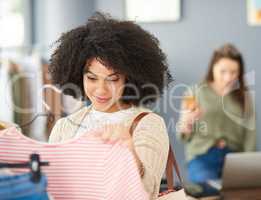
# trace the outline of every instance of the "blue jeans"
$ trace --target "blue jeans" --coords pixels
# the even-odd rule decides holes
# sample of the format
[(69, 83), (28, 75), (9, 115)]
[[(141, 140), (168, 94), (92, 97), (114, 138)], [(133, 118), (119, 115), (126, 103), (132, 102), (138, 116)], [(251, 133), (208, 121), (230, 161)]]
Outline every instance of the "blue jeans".
[(198, 156), (192, 160), (188, 163), (188, 176), (190, 181), (196, 184), (198, 184), (202, 186), (203, 191), (202, 196), (214, 195), (218, 194), (218, 191), (207, 184), (207, 181), (212, 179), (220, 179), (222, 174), (222, 170), (226, 154), (232, 152), (229, 148), (226, 147), (222, 149), (215, 147), (213, 147), (209, 149), (207, 153)]
[(48, 200), (48, 196), (46, 191), (47, 185), (47, 178), (43, 175), (41, 176), (41, 180), (37, 183), (33, 183), (31, 180), (31, 173), (24, 173), (26, 174), (14, 175), (1, 175), (0, 178), (0, 200)]

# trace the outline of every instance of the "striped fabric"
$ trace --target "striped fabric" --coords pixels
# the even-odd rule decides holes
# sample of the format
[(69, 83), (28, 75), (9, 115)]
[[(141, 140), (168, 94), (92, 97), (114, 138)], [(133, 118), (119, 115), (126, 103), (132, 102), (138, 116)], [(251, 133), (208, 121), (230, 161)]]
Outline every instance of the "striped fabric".
[[(51, 144), (38, 142), (23, 135), (14, 128), (10, 128), (0, 132), (0, 162), (16, 163), (28, 161), (30, 153), (39, 153), (42, 161), (49, 161), (50, 166), (42, 167), (42, 171), (48, 176), (48, 192), (53, 196), (55, 200), (77, 200), (105, 200), (109, 199), (118, 200), (130, 199), (144, 200), (149, 198), (143, 187), (136, 165), (135, 161), (130, 151), (126, 148), (118, 144), (106, 144), (92, 134), (86, 134), (76, 139), (69, 140), (63, 143)], [(26, 170), (18, 169), (14, 172), (26, 172)]]

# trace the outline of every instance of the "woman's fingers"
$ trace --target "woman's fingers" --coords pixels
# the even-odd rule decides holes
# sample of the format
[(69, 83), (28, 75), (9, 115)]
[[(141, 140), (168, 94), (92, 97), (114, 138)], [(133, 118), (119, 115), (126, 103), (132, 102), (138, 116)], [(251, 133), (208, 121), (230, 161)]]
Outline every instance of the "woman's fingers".
[(106, 125), (102, 128), (101, 132), (102, 130), (101, 138), (102, 140), (107, 141), (111, 138), (112, 132), (113, 129), (108, 125)]
[(195, 121), (199, 120), (201, 116), (202, 113), (200, 109), (198, 107), (193, 113), (193, 117)]
[(105, 141), (110, 142), (115, 142), (119, 140), (124, 140), (130, 138), (129, 131), (128, 133), (128, 129), (125, 125), (119, 124), (111, 124), (109, 125), (105, 125), (102, 130), (103, 134), (102, 132), (101, 138)]
[(188, 117), (186, 118), (188, 118), (190, 122), (194, 123), (194, 122), (199, 120), (202, 116), (203, 112), (200, 108), (195, 109), (194, 111), (187, 113)]
[(202, 118), (204, 111), (199, 107), (198, 107), (194, 110), (184, 110), (184, 111), (181, 115), (179, 122), (179, 127), (180, 131), (186, 134), (191, 134), (193, 127), (194, 123)]

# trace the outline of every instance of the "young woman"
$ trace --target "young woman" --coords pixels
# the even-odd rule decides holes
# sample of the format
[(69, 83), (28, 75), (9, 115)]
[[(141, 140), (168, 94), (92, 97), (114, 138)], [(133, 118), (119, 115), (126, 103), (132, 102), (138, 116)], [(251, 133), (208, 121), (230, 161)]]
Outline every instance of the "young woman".
[(186, 155), (188, 163), (188, 174), (189, 178), (192, 182), (200, 184), (203, 188), (203, 195), (209, 195), (217, 192), (206, 185), (208, 179), (220, 179), (225, 155), (230, 152), (254, 151), (256, 143), (255, 140), (256, 137), (254, 113), (252, 103), (249, 96), (249, 91), (245, 84), (244, 77), (244, 62), (241, 54), (232, 44), (225, 44), (214, 52), (213, 54), (205, 80), (189, 89), (186, 93), (182, 105), (182, 110), (179, 122), (179, 128), (178, 135), (186, 145)]
[[(58, 42), (58, 46), (51, 58), (50, 71), (55, 84), (63, 88), (69, 85), (79, 90), (63, 89), (64, 93), (76, 97), (78, 90), (83, 99), (91, 101), (91, 106), (81, 108), (79, 111), (59, 120), (56, 124), (51, 133), (49, 140), (52, 143), (62, 141), (85, 134), (92, 130), (101, 129), (103, 133), (100, 137), (106, 142), (112, 142), (119, 141), (126, 145), (133, 154), (136, 160), (145, 188), (149, 193), (152, 199), (156, 199), (158, 195), (161, 179), (165, 169), (167, 160), (169, 139), (164, 121), (159, 115), (144, 107), (150, 103), (155, 102), (162, 93), (164, 88), (171, 80), (166, 60), (165, 55), (159, 47), (159, 41), (152, 35), (133, 22), (127, 21), (119, 21), (98, 13), (89, 19), (87, 24), (76, 28), (62, 35)], [(134, 118), (143, 112), (150, 112), (146, 116), (141, 119), (132, 136), (129, 129), (132, 123)]]

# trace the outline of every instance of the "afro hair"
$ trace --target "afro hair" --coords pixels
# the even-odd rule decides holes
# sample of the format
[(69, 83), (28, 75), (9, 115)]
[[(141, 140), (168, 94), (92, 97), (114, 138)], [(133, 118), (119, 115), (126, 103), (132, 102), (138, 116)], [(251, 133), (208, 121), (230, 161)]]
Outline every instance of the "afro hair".
[[(84, 95), (83, 80), (83, 70), (87, 62), (94, 58), (98, 59), (107, 67), (126, 76), (126, 84), (135, 86), (135, 90), (131, 87), (125, 87), (122, 98), (122, 102), (135, 105), (152, 103), (156, 101), (158, 97), (162, 95), (164, 88), (172, 81), (165, 55), (159, 46), (159, 40), (148, 32), (143, 29), (138, 25), (131, 21), (122, 21), (114, 19), (107, 15), (100, 13), (95, 13), (88, 21), (85, 25), (80, 26), (65, 33), (56, 41), (56, 48), (51, 56), (49, 70), (53, 80), (53, 84), (61, 88), (67, 88), (63, 90), (64, 94), (70, 95), (76, 98), (82, 97), (89, 99)], [(80, 96), (73, 90), (65, 87), (68, 83), (78, 87), (80, 92)]]

